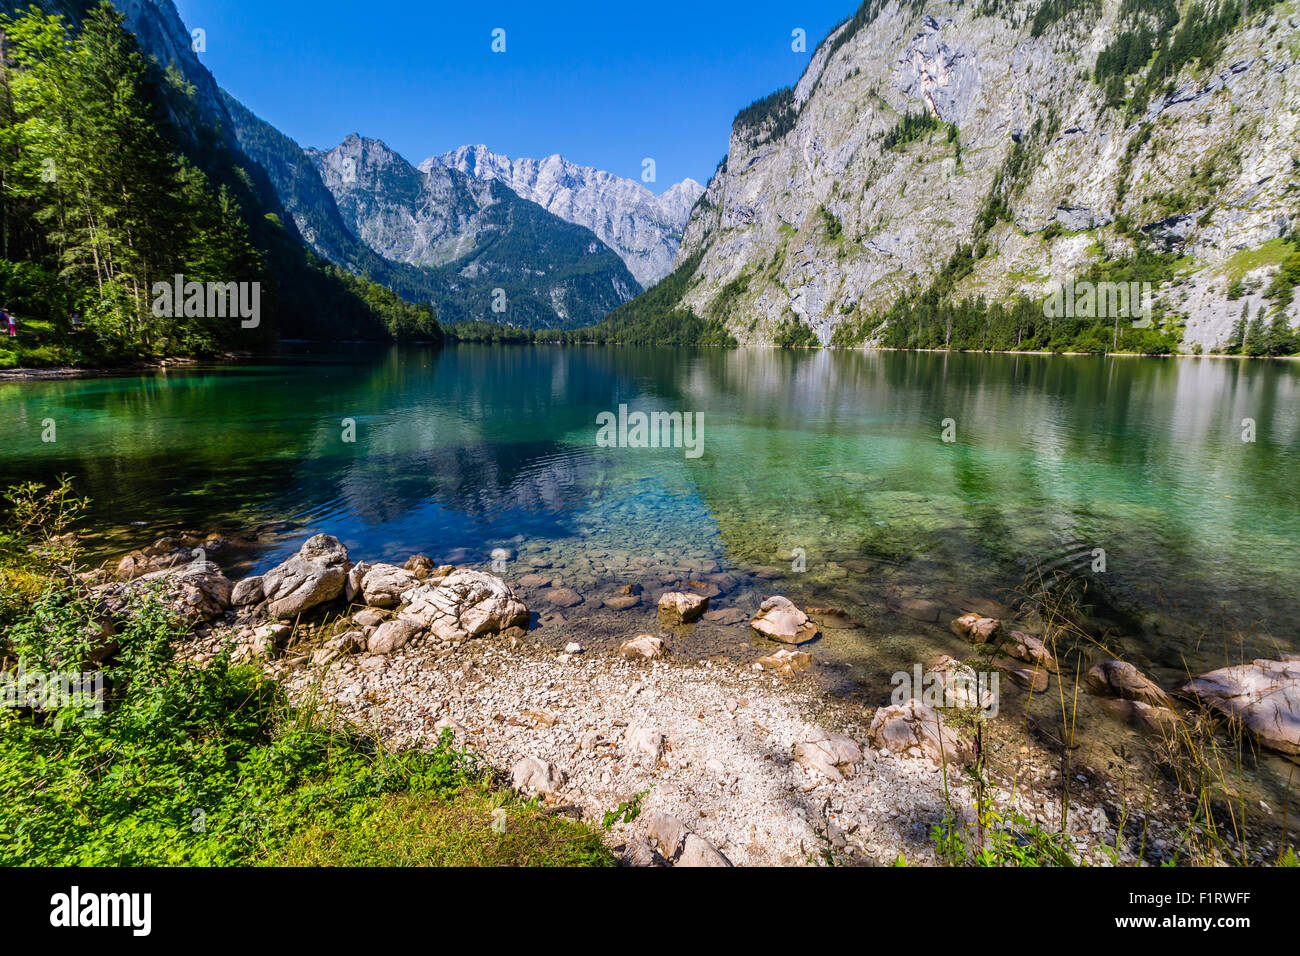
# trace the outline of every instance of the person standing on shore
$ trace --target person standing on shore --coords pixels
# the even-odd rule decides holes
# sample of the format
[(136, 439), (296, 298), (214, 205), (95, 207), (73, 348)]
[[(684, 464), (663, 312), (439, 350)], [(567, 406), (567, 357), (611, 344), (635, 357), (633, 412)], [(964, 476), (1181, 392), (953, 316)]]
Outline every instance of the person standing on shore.
[(76, 334), (80, 329), (80, 317), (78, 312), (72, 312), (69, 318), (70, 329), (73, 334)]
[(8, 336), (11, 338), (17, 338), (17, 329), (15, 317), (11, 314), (7, 310), (0, 310), (0, 316), (3, 316), (8, 328)]

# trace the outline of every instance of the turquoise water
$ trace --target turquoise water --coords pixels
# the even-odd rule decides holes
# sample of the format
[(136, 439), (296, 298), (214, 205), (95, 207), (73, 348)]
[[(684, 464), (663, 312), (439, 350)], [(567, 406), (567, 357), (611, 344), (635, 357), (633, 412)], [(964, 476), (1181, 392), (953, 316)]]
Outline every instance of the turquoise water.
[[(777, 589), (807, 603), (838, 606), (862, 628), (828, 634), (825, 650), (863, 673), (891, 671), (944, 644), (946, 616), (934, 625), (897, 614), (889, 600), (917, 596), (955, 610), (970, 595), (1008, 599), (1040, 565), (1077, 570), (1107, 596), (1106, 619), (1119, 622), (1128, 651), (1150, 666), (1171, 671), (1300, 646), (1294, 625), (1300, 611), (1300, 370), (1297, 363), (989, 355), (461, 346), (291, 355), (256, 364), (119, 377), (0, 384), (0, 420), (6, 422), (0, 484), (73, 475), (79, 492), (92, 498), (89, 547), (99, 555), (117, 554), (180, 528), (247, 532), (277, 521), (291, 526), (264, 533), (238, 572), (268, 567), (317, 530), (339, 535), (358, 558), (400, 561), (414, 551), (463, 563), (486, 562), (492, 547), (511, 548), (510, 578), (538, 566), (583, 593), (587, 604), (562, 612), (570, 627), (628, 628), (598, 611), (601, 596), (623, 582), (661, 583), (684, 575), (729, 574), (714, 604), (748, 607)], [(691, 459), (683, 448), (599, 447), (596, 416), (620, 406), (699, 414), (703, 453)], [(741, 628), (716, 638), (719, 647), (749, 640)], [(1255, 420), (1254, 441), (1242, 441), (1242, 419)], [(47, 419), (55, 421), (55, 442), (41, 441)], [(1105, 551), (1105, 572), (1093, 572), (1097, 548)], [(345, 441), (345, 418), (355, 422), (355, 441)]]

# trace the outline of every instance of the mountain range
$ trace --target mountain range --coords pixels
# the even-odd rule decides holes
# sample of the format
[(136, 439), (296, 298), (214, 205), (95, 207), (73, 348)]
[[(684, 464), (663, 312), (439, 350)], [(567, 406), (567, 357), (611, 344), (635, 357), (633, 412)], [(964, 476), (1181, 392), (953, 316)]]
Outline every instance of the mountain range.
[(426, 172), (440, 165), (482, 180), (501, 182), (520, 196), (539, 205), (568, 222), (587, 227), (619, 255), (640, 284), (647, 289), (669, 273), (689, 214), (704, 189), (700, 184), (688, 178), (657, 195), (640, 183), (571, 162), (557, 154), (540, 159), (513, 159), (493, 152), (483, 145), (465, 146), (422, 162), (419, 169)]
[[(483, 156), (464, 170), (457, 162), (428, 160), (416, 168), (379, 140), (352, 135), (330, 150), (305, 149), (224, 92), (191, 48), (191, 37), (171, 0), (114, 0), (144, 51), (163, 68), (173, 68), (191, 88), (188, 110), (173, 110), (171, 118), (195, 145), (213, 139), (245, 165), (250, 178), (274, 191), (262, 197), (267, 212), (282, 216), (291, 234), (324, 259), (390, 288), (411, 302), (431, 302), (443, 324), (480, 319), (527, 328), (573, 328), (591, 324), (668, 273), (688, 212), (703, 188), (688, 180), (657, 196), (640, 184), (554, 156), (541, 161), (508, 159), (475, 146), (452, 152), (447, 157)], [(90, 5), (86, 0), (47, 0), (43, 7), (78, 22)], [(0, 8), (11, 15), (25, 4), (5, 1)], [(511, 175), (493, 175), (488, 170), (511, 170)], [(295, 326), (292, 334), (310, 334)]]
[[(642, 184), (554, 156), (510, 159), (481, 145), (464, 146), (413, 165), (378, 140), (352, 135), (330, 150), (304, 149), (223, 92), (193, 52), (172, 0), (115, 0), (145, 51), (192, 87), (187, 108), (172, 111), (197, 155), (214, 145), (240, 165), (267, 216), (284, 224), (285, 238), (356, 275), (387, 286), (410, 302), (431, 302), (444, 322), (478, 319), (532, 329), (588, 326), (619, 306), (620, 323), (646, 312), (687, 319), (743, 343), (951, 345), (952, 323), (935, 339), (942, 303), (968, 303), (977, 324), (988, 305), (1039, 300), (1079, 276), (1151, 281), (1163, 330), (1183, 349), (1221, 349), (1250, 316), (1295, 324), (1300, 306), (1291, 293), (1300, 213), (1300, 0), (978, 0), (868, 0), (823, 39), (794, 83), (739, 111), (730, 130), (727, 154), (705, 188), (688, 179), (657, 196)], [(44, 6), (77, 17), (86, 0), (49, 0)], [(639, 312), (630, 300), (669, 275)]]

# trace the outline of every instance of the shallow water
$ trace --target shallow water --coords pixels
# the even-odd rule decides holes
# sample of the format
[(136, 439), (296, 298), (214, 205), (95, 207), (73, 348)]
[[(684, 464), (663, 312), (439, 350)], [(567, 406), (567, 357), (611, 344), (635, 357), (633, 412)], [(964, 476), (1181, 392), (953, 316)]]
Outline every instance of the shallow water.
[[(715, 605), (752, 609), (768, 592), (841, 609), (857, 627), (826, 630), (819, 654), (840, 667), (829, 679), (876, 700), (888, 695), (887, 675), (940, 651), (960, 653), (945, 623), (973, 597), (1011, 602), (1035, 566), (1077, 570), (1107, 602), (1125, 654), (1162, 678), (1300, 646), (1300, 364), (1219, 360), (725, 350), (460, 346), (286, 355), (258, 364), (107, 378), (0, 384), (0, 420), (6, 422), (0, 484), (72, 474), (79, 492), (92, 497), (92, 550), (114, 555), (182, 528), (246, 531), (269, 522), (292, 521), (292, 531), (268, 535), (241, 572), (269, 567), (317, 530), (340, 536), (357, 559), (402, 561), (414, 551), (461, 563), (486, 563), (492, 547), (511, 548), (506, 578), (534, 573), (576, 588), (586, 601), (551, 618), (543, 587), (523, 589), (548, 626), (604, 641), (653, 626), (652, 595), (671, 581), (715, 575)], [(701, 414), (702, 455), (691, 459), (684, 448), (598, 447), (596, 416), (626, 403), (632, 409)], [(747, 628), (702, 625), (683, 638), (701, 653), (750, 652)], [(599, 603), (628, 582), (649, 589), (640, 607), (616, 614)], [(890, 598), (935, 600), (944, 610), (934, 624), (899, 614)], [(1254, 419), (1254, 441), (1242, 441), (1242, 419)], [(355, 421), (355, 441), (345, 441), (344, 419)], [(57, 440), (41, 440), (51, 418)]]

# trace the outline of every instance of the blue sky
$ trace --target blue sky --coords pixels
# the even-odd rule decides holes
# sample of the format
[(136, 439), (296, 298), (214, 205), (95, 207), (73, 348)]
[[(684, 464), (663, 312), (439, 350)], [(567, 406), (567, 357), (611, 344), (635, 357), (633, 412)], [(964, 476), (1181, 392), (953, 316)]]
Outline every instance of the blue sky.
[[(248, 107), (305, 146), (332, 147), (351, 132), (382, 139), (413, 163), (466, 143), (483, 143), (512, 157), (556, 154), (640, 180), (644, 157), (655, 159), (657, 193), (687, 175), (705, 183), (726, 151), (730, 123), (736, 112), (753, 100), (797, 80), (818, 40), (856, 8), (857, 0), (806, 0), (800, 3), (589, 0), (568, 3), (309, 0), (175, 0), (186, 26), (205, 29), (207, 50), (199, 56), (220, 84)], [(791, 32), (798, 27), (807, 32), (807, 53), (792, 52)], [(506, 53), (491, 52), (493, 28), (505, 28)]]

